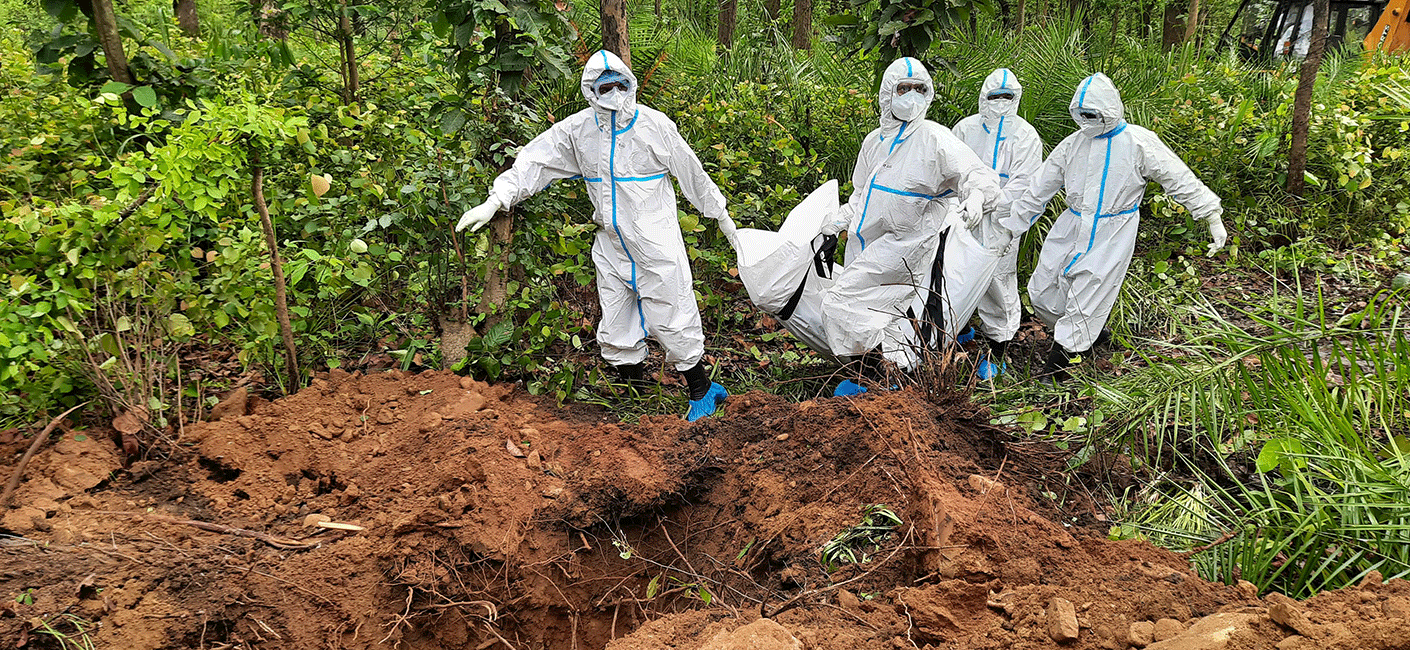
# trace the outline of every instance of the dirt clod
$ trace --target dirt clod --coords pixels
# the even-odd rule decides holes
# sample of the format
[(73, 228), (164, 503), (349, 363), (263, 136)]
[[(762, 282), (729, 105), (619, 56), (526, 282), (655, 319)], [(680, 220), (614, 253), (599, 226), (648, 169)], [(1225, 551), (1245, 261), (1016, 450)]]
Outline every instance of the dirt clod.
[(1049, 602), (1046, 612), (1049, 636), (1056, 642), (1063, 643), (1077, 640), (1079, 633), (1079, 625), (1073, 603), (1061, 597), (1053, 597)]
[(803, 644), (781, 625), (770, 619), (762, 618), (729, 632), (722, 631), (700, 648), (702, 650), (803, 650)]
[(1139, 621), (1131, 624), (1128, 629), (1127, 640), (1130, 645), (1139, 648), (1143, 648), (1155, 642), (1155, 624), (1148, 621)]
[(1154, 623), (1153, 630), (1153, 634), (1154, 640), (1158, 642), (1174, 638), (1179, 635), (1185, 630), (1184, 626), (1180, 621), (1170, 618), (1161, 618)]
[(248, 390), (243, 386), (232, 391), (223, 398), (211, 409), (210, 418), (213, 422), (246, 415), (249, 401)]

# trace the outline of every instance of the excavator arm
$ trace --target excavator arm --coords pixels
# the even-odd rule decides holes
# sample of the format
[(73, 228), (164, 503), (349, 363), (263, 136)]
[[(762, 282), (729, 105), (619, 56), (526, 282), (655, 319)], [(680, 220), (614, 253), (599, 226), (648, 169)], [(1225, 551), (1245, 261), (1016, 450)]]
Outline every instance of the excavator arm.
[(1366, 38), (1364, 46), (1367, 51), (1402, 52), (1410, 49), (1410, 0), (1389, 0), (1378, 21)]

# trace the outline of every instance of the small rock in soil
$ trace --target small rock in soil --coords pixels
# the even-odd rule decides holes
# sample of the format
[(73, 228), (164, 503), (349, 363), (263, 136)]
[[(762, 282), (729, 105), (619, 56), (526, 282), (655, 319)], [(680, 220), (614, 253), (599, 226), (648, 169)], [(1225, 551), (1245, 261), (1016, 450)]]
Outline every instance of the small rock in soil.
[(237, 417), (246, 415), (248, 404), (248, 392), (246, 388), (242, 387), (236, 389), (224, 397), (211, 411), (211, 420), (216, 421), (232, 417)]
[(540, 452), (537, 450), (531, 450), (526, 457), (526, 463), (529, 469), (536, 471), (541, 471), (543, 466)]
[(837, 597), (837, 604), (845, 609), (850, 610), (855, 612), (860, 610), (860, 600), (853, 594), (846, 590), (839, 590)]
[(1128, 643), (1134, 647), (1139, 648), (1143, 648), (1153, 643), (1155, 627), (1154, 623), (1147, 621), (1141, 621), (1130, 624), (1128, 631)]
[(1314, 636), (1317, 627), (1309, 621), (1296, 601), (1280, 593), (1274, 592), (1268, 595), (1267, 600), (1271, 603), (1268, 609), (1268, 614), (1275, 622), (1304, 636)]
[(1078, 638), (1079, 628), (1074, 605), (1069, 601), (1060, 597), (1054, 597), (1050, 601), (1046, 611), (1049, 637), (1059, 643), (1073, 641)]
[(787, 433), (783, 433), (776, 436), (774, 440), (781, 442), (788, 440), (791, 435)]
[(316, 527), (318, 523), (331, 521), (331, 518), (325, 515), (314, 513), (306, 516), (303, 521), (303, 527)]
[(376, 416), (377, 423), (385, 425), (395, 423), (395, 417), (391, 410), (387, 408), (378, 409)]
[(512, 456), (519, 458), (525, 458), (526, 454), (521, 450), (519, 446), (512, 441), (514, 440), (506, 439), (505, 446), (506, 451)]
[(1153, 630), (1155, 642), (1164, 641), (1175, 637), (1184, 631), (1184, 626), (1180, 621), (1169, 618), (1162, 618), (1155, 622)]

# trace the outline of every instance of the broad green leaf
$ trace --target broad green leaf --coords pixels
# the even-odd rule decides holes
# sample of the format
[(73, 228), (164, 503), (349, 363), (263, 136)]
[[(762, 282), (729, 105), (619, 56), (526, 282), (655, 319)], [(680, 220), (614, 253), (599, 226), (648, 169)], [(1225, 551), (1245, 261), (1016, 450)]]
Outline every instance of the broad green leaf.
[(140, 105), (147, 108), (154, 107), (157, 103), (157, 96), (155, 90), (150, 86), (140, 86), (132, 90), (133, 99)]

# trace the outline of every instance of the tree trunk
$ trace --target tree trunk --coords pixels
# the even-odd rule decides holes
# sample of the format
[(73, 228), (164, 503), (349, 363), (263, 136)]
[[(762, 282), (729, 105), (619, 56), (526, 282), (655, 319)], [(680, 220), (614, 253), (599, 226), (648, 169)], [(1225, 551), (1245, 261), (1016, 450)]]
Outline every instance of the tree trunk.
[(250, 0), (251, 11), (253, 20), (259, 32), (269, 38), (282, 41), (287, 39), (287, 30), (282, 23), (282, 10), (275, 0)]
[(347, 0), (340, 0), (339, 33), (340, 52), (342, 61), (342, 73), (344, 84), (343, 94), (344, 102), (349, 104), (355, 101), (360, 87), (358, 64), (353, 38), (353, 31), (347, 8)]
[(512, 248), (514, 211), (510, 209), (495, 217), (489, 224), (489, 248), (492, 256), (487, 262), (484, 288), (481, 299), (475, 312), (487, 315), (479, 332), (482, 336), (490, 328), (504, 319), (503, 308), (507, 298), (507, 286), (510, 270), (510, 253)]
[(1286, 190), (1294, 197), (1294, 209), (1301, 210), (1301, 201), (1305, 188), (1306, 151), (1314, 84), (1319, 71), (1325, 47), (1329, 17), (1329, 0), (1313, 0), (1313, 30), (1310, 36), (1308, 51), (1300, 69), (1299, 82), (1294, 98), (1292, 133)]
[(1016, 14), (1015, 27), (1016, 31), (1021, 33), (1025, 27), (1027, 4), (1027, 0), (1018, 0)]
[(764, 6), (768, 20), (771, 23), (778, 19), (780, 11), (781, 0), (764, 0)]
[(727, 51), (732, 48), (737, 16), (737, 0), (720, 0), (717, 27), (717, 39), (720, 45)]
[(113, 80), (129, 84), (134, 82), (116, 22), (116, 17), (111, 0), (92, 0), (93, 19), (98, 38), (104, 53), (109, 73)]
[(655, 0), (654, 5), (654, 12), (655, 18), (659, 21), (662, 17), (662, 0)]
[(180, 29), (189, 37), (199, 37), (200, 33), (200, 29), (199, 22), (195, 0), (174, 0), (174, 12), (177, 18)]
[(630, 69), (631, 64), (628, 25), (626, 13), (625, 0), (601, 0), (600, 9), (603, 34), (603, 48), (617, 54)]
[(1183, 39), (1182, 42), (1187, 43), (1191, 42), (1194, 36), (1198, 26), (1199, 18), (1200, 0), (1189, 0), (1188, 13)]
[(250, 156), (253, 169), (253, 178), (252, 187), (253, 199), (265, 236), (274, 278), (276, 305), (276, 314), (285, 350), (286, 368), (289, 383), (285, 391), (291, 393), (298, 390), (301, 384), (301, 376), (289, 314), (285, 278), (276, 235), (263, 193), (262, 184), (264, 170), (258, 152), (252, 151)]
[(1170, 0), (1165, 6), (1163, 22), (1162, 39), (1162, 50), (1168, 52), (1181, 42), (1182, 31), (1185, 26), (1179, 18), (1181, 11), (1180, 7), (1174, 0)]
[(793, 29), (792, 44), (796, 49), (805, 50), (811, 49), (811, 44), (813, 24), (813, 7), (812, 0), (795, 0), (793, 16)]

